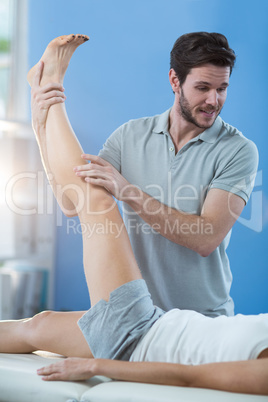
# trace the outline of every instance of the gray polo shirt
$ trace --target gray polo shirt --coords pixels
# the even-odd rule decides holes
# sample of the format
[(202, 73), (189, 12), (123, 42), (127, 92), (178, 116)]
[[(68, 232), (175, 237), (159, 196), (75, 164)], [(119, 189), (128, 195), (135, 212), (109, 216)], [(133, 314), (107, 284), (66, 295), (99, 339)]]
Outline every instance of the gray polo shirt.
[[(109, 137), (99, 155), (110, 163), (131, 183), (139, 187), (145, 192), (165, 204), (188, 213), (200, 215), (207, 192), (212, 188), (219, 188), (233, 193), (243, 198), (246, 204), (252, 190), (258, 162), (258, 153), (255, 144), (246, 138), (235, 128), (226, 123), (219, 117), (211, 127), (190, 141), (176, 154), (173, 142), (169, 133), (169, 110), (160, 115), (132, 120), (120, 127)], [(138, 264), (151, 292), (154, 303), (165, 310), (175, 308), (195, 310), (209, 316), (216, 316), (221, 314), (234, 315), (234, 305), (229, 293), (232, 281), (232, 276), (226, 251), (230, 239), (231, 231), (214, 252), (207, 257), (203, 257), (191, 250), (168, 240), (143, 221), (125, 202), (123, 208), (124, 219)], [(188, 230), (178, 224), (168, 229), (179, 231)], [(209, 229), (201, 226), (190, 229), (202, 231)]]

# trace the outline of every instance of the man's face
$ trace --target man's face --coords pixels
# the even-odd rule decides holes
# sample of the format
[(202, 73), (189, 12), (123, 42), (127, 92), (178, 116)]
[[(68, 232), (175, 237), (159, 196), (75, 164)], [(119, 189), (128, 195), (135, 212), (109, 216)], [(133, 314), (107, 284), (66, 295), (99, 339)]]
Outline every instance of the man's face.
[(193, 124), (197, 127), (206, 129), (212, 126), (216, 118), (220, 113), (225, 101), (227, 94), (227, 88), (229, 84), (230, 68), (228, 67), (221, 67), (210, 64), (207, 64), (202, 66), (191, 69), (190, 73), (188, 74), (184, 83), (180, 88), (179, 101), (179, 113), (186, 121)]

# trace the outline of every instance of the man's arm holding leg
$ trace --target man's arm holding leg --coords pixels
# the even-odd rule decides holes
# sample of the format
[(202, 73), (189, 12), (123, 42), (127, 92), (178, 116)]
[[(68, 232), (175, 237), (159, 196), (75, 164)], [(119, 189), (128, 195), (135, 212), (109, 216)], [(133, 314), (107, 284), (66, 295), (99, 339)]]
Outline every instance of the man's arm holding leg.
[(193, 250), (202, 256), (207, 256), (216, 249), (230, 230), (241, 213), (245, 205), (245, 201), (239, 196), (227, 191), (219, 189), (211, 189), (208, 193), (206, 198), (200, 215), (188, 214), (165, 205), (128, 182), (112, 165), (103, 159), (97, 156), (87, 154), (82, 157), (91, 161), (90, 164), (77, 167), (76, 174), (86, 179), (89, 183), (105, 187), (109, 191), (119, 200), (126, 202), (142, 219), (163, 236), (171, 241)]

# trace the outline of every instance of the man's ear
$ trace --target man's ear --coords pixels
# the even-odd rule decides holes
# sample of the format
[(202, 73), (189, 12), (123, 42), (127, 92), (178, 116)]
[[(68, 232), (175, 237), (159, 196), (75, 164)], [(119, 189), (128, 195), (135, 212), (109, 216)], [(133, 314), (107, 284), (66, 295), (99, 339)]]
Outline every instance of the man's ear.
[(170, 69), (169, 74), (169, 79), (173, 92), (176, 93), (180, 92), (180, 82), (176, 74), (174, 69)]

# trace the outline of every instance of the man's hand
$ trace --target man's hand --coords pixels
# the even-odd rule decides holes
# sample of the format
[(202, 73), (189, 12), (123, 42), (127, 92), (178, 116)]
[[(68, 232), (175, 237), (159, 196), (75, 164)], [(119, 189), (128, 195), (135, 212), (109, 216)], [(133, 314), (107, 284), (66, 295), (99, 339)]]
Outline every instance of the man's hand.
[(37, 370), (37, 374), (41, 376), (43, 380), (48, 381), (74, 381), (85, 380), (91, 378), (94, 374), (93, 370), (94, 366), (94, 359), (84, 358), (67, 358), (62, 361), (50, 365)]
[(139, 191), (138, 188), (130, 184), (111, 164), (98, 156), (87, 154), (83, 154), (81, 158), (92, 161), (88, 164), (75, 167), (74, 170), (77, 176), (84, 177), (86, 182), (99, 186), (103, 187), (108, 191), (117, 199), (121, 201), (125, 201), (132, 196), (136, 196), (134, 195)]
[(58, 83), (51, 83), (46, 85), (42, 87), (40, 85), (44, 64), (42, 61), (40, 61), (33, 81), (31, 92), (31, 100), (32, 120), (33, 128), (37, 133), (40, 127), (45, 127), (47, 116), (48, 111), (50, 106), (54, 104), (61, 103), (65, 101), (66, 97), (64, 93), (64, 89), (62, 85)]

